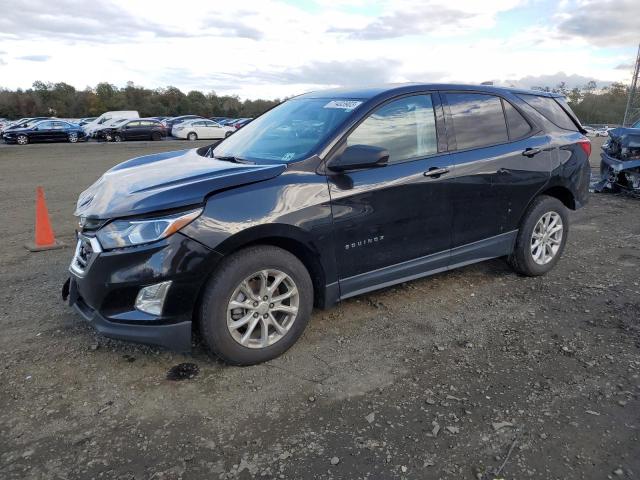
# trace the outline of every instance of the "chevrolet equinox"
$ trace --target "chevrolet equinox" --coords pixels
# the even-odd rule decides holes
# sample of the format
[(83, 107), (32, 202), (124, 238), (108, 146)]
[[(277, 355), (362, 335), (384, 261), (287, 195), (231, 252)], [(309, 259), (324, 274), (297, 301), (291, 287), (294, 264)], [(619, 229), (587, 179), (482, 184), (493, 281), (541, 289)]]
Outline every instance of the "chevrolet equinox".
[(209, 349), (231, 365), (257, 364), (281, 355), (302, 335), (314, 306), (323, 308), (355, 295), (492, 258), (506, 257), (516, 272), (530, 276), (544, 275), (556, 265), (566, 244), (569, 224), (568, 209), (577, 209), (587, 202), (591, 143), (564, 98), (556, 94), (485, 86), (415, 84), (374, 88), (318, 91), (295, 97), (275, 107), (215, 146), (137, 157), (112, 168), (80, 195), (75, 213), (79, 218), (78, 241), (62, 296), (103, 335), (186, 351), (191, 348), (192, 330), (197, 329)]

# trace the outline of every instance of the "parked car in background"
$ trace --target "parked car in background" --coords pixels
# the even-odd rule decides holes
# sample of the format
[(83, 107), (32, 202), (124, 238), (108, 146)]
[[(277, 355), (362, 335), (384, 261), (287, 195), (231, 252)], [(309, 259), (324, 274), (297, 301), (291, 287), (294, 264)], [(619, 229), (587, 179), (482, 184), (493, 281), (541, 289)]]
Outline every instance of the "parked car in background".
[(233, 123), (239, 119), (236, 118), (227, 118), (219, 122), (218, 123), (222, 125), (229, 125)]
[(594, 137), (598, 136), (598, 130), (590, 126), (584, 125), (583, 124), (583, 129), (584, 129), (586, 133), (584, 134), (588, 137)]
[(80, 126), (61, 120), (43, 120), (31, 125), (27, 127), (12, 129), (4, 133), (3, 138), (6, 143), (16, 143), (20, 145), (25, 145), (29, 143), (42, 142), (54, 142), (67, 141), (71, 143), (75, 143), (79, 140), (85, 138), (85, 134)]
[(2, 134), (2, 139), (6, 133), (16, 130), (30, 127), (43, 120), (50, 119), (52, 117), (35, 117), (31, 118), (23, 118), (16, 121), (12, 123), (3, 129)]
[(130, 119), (139, 118), (139, 113), (136, 111), (110, 111), (104, 113), (98, 117), (94, 120), (86, 124), (82, 127), (88, 136), (94, 136), (94, 132), (101, 128), (107, 125), (107, 123), (114, 119)]
[(233, 133), (235, 129), (229, 126), (223, 126), (211, 120), (205, 119), (198, 119), (180, 123), (173, 127), (172, 133), (173, 137), (191, 140), (206, 139), (222, 139), (227, 137)]
[(166, 137), (166, 130), (159, 120), (148, 118), (143, 119), (136, 119), (127, 121), (111, 129), (110, 135), (113, 141), (118, 142), (130, 140), (161, 140)]
[(94, 121), (98, 117), (87, 117), (79, 119), (78, 124), (79, 126), (83, 126), (88, 124)]
[(163, 121), (163, 125), (164, 125), (167, 131), (168, 135), (172, 135), (173, 127), (183, 122), (191, 120), (199, 119), (206, 120), (206, 119), (200, 116), (196, 115), (182, 115), (184, 116), (172, 117), (168, 118)]
[(100, 140), (109, 141), (113, 141), (113, 132), (120, 126), (130, 119), (124, 118), (116, 118), (110, 120), (106, 122), (99, 128), (93, 131), (90, 137)]
[(252, 118), (243, 118), (234, 122), (231, 126), (236, 129), (236, 130), (241, 128), (253, 120)]
[(327, 307), (342, 299), (488, 259), (506, 257), (515, 271), (526, 276), (544, 276), (560, 261), (569, 232), (569, 209), (581, 208), (588, 200), (591, 144), (564, 98), (553, 93), (468, 85), (413, 84), (320, 91), (298, 96), (273, 108), (216, 146), (139, 157), (114, 167), (80, 195), (75, 213), (82, 227), (63, 294), (82, 316), (105, 335), (189, 351), (194, 326), (210, 350), (227, 363), (245, 365), (268, 361), (284, 353), (303, 334), (314, 306)]
[(225, 121), (228, 120), (228, 117), (210, 117), (209, 119), (216, 122), (216, 123), (221, 124)]

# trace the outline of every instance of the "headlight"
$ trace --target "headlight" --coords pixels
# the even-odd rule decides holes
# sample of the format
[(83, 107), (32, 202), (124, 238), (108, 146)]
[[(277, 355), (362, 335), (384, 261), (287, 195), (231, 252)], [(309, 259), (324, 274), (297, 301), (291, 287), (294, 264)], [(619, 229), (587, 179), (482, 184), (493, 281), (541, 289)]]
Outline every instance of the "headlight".
[(119, 248), (148, 243), (168, 237), (193, 221), (202, 213), (202, 208), (156, 218), (138, 219), (123, 219), (112, 221), (106, 225), (97, 232), (97, 237), (104, 249), (110, 249)]

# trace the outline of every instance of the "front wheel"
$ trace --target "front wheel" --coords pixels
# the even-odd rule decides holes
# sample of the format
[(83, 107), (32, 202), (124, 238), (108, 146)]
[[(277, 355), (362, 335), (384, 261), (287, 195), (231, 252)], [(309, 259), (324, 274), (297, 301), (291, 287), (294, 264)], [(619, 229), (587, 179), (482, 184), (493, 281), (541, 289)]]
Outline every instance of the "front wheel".
[(187, 140), (194, 141), (198, 139), (198, 138), (197, 134), (194, 132), (190, 132), (187, 137), (189, 139)]
[(569, 221), (567, 209), (562, 202), (553, 197), (542, 195), (535, 199), (525, 214), (518, 233), (514, 250), (509, 258), (509, 262), (516, 272), (528, 276), (539, 276), (548, 273), (559, 261), (566, 243), (569, 227)]
[(27, 136), (25, 135), (18, 135), (17, 139), (16, 140), (19, 145), (27, 145), (29, 142), (29, 140)]
[(274, 359), (290, 348), (302, 334), (310, 318), (313, 305), (313, 286), (308, 271), (299, 259), (289, 252), (277, 247), (264, 245), (246, 248), (231, 255), (223, 260), (212, 276), (205, 288), (200, 307), (199, 320), (202, 337), (210, 350), (227, 363), (235, 365), (251, 365)]
[(123, 140), (121, 136), (121, 135), (116, 134), (113, 138), (115, 142), (119, 142), (118, 143), (123, 141)]
[(74, 132), (68, 134), (68, 141), (71, 143), (77, 143), (78, 141), (78, 134)]
[(229, 131), (228, 130), (225, 134), (225, 138), (229, 137), (233, 132)]

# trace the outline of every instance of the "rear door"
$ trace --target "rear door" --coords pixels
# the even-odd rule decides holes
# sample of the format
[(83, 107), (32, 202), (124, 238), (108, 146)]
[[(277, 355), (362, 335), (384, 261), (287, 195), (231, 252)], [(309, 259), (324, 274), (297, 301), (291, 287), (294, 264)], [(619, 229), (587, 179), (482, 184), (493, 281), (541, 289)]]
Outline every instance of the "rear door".
[(124, 125), (124, 126), (121, 130), (122, 134), (126, 140), (135, 140), (140, 138), (141, 125), (141, 121), (131, 121)]
[[(439, 145), (438, 134), (444, 135), (441, 104), (437, 94), (423, 93), (392, 100), (375, 109), (346, 137), (338, 151), (350, 145), (371, 145), (386, 148), (390, 154), (389, 164), (383, 167), (332, 174), (328, 175), (336, 239), (336, 259), (339, 266), (340, 287), (342, 298), (363, 292), (380, 285), (418, 276), (428, 270), (444, 269), (448, 264), (452, 220), (449, 199), (448, 173), (450, 165), (450, 155), (446, 153), (446, 145)], [(435, 169), (441, 169), (442, 175), (430, 175)]]
[(203, 121), (207, 132), (207, 138), (214, 139), (219, 139), (224, 137), (224, 133), (222, 128), (216, 123), (212, 121)]
[(68, 138), (68, 134), (67, 129), (70, 125), (65, 122), (60, 121), (52, 122), (51, 140), (58, 141), (66, 141)]
[[(533, 128), (510, 103), (500, 96), (485, 93), (464, 91), (466, 92), (443, 92), (450, 148), (454, 149), (453, 162), (456, 167), (451, 182), (451, 197), (453, 212), (452, 264), (456, 265), (481, 257), (493, 257), (509, 250), (514, 237), (514, 227), (507, 221), (514, 202), (518, 201), (508, 197), (505, 190), (516, 184), (521, 187), (517, 190), (523, 195), (540, 187), (548, 178), (550, 152), (545, 150), (548, 145), (548, 138), (531, 138)], [(526, 162), (529, 158), (523, 154), (527, 148), (536, 148), (532, 154), (533, 162)], [(512, 129), (507, 125), (513, 122)]]

